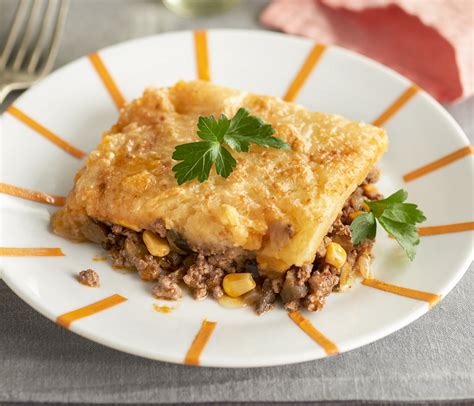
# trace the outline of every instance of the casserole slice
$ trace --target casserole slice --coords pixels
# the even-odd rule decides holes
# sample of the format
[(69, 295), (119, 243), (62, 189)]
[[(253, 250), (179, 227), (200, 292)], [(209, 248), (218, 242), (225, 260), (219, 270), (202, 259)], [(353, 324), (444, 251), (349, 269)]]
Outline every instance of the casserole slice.
[[(330, 234), (342, 227), (348, 233), (349, 215), (361, 209), (362, 195), (375, 194), (365, 186), (376, 178), (372, 169), (389, 146), (385, 130), (366, 124), (351, 121), (336, 115), (311, 112), (302, 107), (271, 96), (261, 96), (200, 81), (179, 82), (171, 88), (147, 89), (141, 97), (124, 107), (117, 123), (105, 133), (95, 151), (91, 152), (84, 167), (76, 175), (74, 187), (67, 199), (65, 206), (52, 217), (54, 233), (76, 241), (90, 240), (102, 244), (111, 254), (116, 265), (136, 268), (144, 279), (158, 281), (155, 294), (162, 297), (176, 298), (172, 291), (180, 295), (179, 281), (184, 281), (198, 298), (211, 294), (218, 298), (222, 296), (222, 279), (228, 272), (251, 272), (262, 292), (271, 291), (278, 296), (290, 277), (306, 294), (294, 306), (301, 305), (319, 283), (313, 280), (314, 289), (309, 282), (319, 268), (318, 261), (325, 266), (324, 256)], [(292, 147), (289, 151), (252, 145), (248, 153), (232, 153), (237, 162), (236, 168), (227, 179), (217, 175), (213, 168), (207, 181), (200, 183), (196, 180), (179, 185), (174, 176), (172, 154), (177, 145), (197, 141), (196, 128), (199, 116), (226, 114), (230, 119), (242, 106), (276, 129), (275, 136), (287, 142)], [(338, 286), (341, 268), (329, 270), (333, 282), (330, 290)], [(345, 249), (349, 261), (352, 249), (347, 238), (337, 244)], [(293, 295), (288, 295), (287, 303), (294, 302)], [(358, 255), (350, 260), (356, 265)]]

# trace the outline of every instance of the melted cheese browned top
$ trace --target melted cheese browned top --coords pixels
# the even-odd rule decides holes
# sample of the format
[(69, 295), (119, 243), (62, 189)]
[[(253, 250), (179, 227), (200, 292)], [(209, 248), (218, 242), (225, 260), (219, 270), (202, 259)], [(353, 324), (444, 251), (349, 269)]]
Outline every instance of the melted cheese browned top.
[[(74, 188), (67, 199), (66, 205), (53, 218), (53, 228), (56, 233), (75, 240), (82, 240), (81, 225), (88, 217), (125, 226), (137, 231), (149, 228), (158, 219), (163, 219), (167, 228), (179, 233), (195, 247), (218, 249), (237, 247), (256, 252), (260, 268), (279, 271), (312, 262), (317, 248), (348, 197), (387, 149), (388, 141), (384, 130), (370, 125), (350, 121), (339, 116), (310, 112), (300, 106), (269, 96), (260, 96), (218, 86), (205, 82), (178, 82), (171, 88), (147, 89), (142, 97), (127, 105), (121, 113), (118, 123), (104, 135), (96, 150), (91, 153), (84, 168), (77, 174)], [(196, 128), (198, 116), (223, 113), (231, 118), (241, 105), (276, 128), (276, 135), (291, 145), (292, 151), (252, 146), (249, 153), (233, 153), (238, 166), (227, 179), (218, 176), (213, 168), (208, 180), (202, 183), (195, 180), (179, 186), (174, 178), (172, 154), (176, 145), (198, 140)]]

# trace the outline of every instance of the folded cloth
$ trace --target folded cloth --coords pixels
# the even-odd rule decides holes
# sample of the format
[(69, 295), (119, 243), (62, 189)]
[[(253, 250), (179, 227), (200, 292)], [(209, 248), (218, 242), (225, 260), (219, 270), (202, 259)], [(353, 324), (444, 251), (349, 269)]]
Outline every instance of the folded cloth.
[(389, 66), (412, 80), (442, 102), (450, 102), (466, 98), (474, 93), (473, 77), (474, 7), (474, 0), (274, 0), (259, 17), (264, 25), (290, 33), (305, 36), (326, 44), (335, 44), (358, 52)]

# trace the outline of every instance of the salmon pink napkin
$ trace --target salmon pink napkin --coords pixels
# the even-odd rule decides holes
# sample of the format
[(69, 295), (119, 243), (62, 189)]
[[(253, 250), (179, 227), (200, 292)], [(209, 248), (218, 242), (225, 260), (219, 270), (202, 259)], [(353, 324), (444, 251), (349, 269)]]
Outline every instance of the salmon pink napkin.
[(451, 102), (468, 97), (474, 93), (473, 84), (474, 0), (274, 0), (259, 17), (264, 25), (290, 33), (305, 36), (326, 44), (336, 44), (356, 51), (391, 67), (412, 80), (442, 102)]

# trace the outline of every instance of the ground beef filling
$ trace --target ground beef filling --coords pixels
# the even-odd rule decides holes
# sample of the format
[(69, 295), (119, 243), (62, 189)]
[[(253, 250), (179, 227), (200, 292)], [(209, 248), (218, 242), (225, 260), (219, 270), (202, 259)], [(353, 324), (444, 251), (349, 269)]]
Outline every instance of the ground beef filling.
[[(186, 242), (173, 232), (166, 229), (160, 220), (154, 223), (152, 231), (161, 238), (166, 239), (171, 249), (170, 253), (164, 257), (155, 257), (149, 253), (143, 241), (141, 234), (121, 226), (94, 222), (83, 232), (91, 240), (102, 244), (109, 253), (115, 267), (123, 267), (135, 270), (143, 280), (154, 282), (152, 292), (157, 298), (176, 300), (183, 296), (183, 288), (190, 289), (194, 298), (198, 300), (211, 296), (216, 300), (224, 296), (222, 281), (226, 274), (237, 272), (251, 272), (257, 286), (253, 304), (258, 315), (272, 310), (279, 298), (287, 310), (292, 311), (304, 308), (310, 311), (322, 310), (331, 291), (346, 289), (356, 274), (362, 274), (365, 278), (366, 266), (371, 259), (372, 240), (366, 240), (356, 246), (352, 245), (350, 225), (355, 215), (363, 209), (364, 199), (377, 200), (382, 198), (373, 185), (379, 178), (379, 170), (372, 170), (362, 184), (357, 188), (346, 202), (340, 214), (332, 225), (318, 250), (313, 264), (290, 268), (284, 275), (279, 274), (263, 276), (259, 273), (254, 256), (250, 253), (239, 249), (234, 249), (221, 253), (199, 250), (188, 246)], [(333, 241), (344, 248), (347, 254), (346, 264), (339, 269), (325, 262), (327, 246)]]
[(100, 285), (100, 281), (99, 276), (97, 272), (91, 269), (87, 269), (80, 272), (78, 276), (78, 281), (82, 284), (86, 286), (93, 287), (99, 287)]

